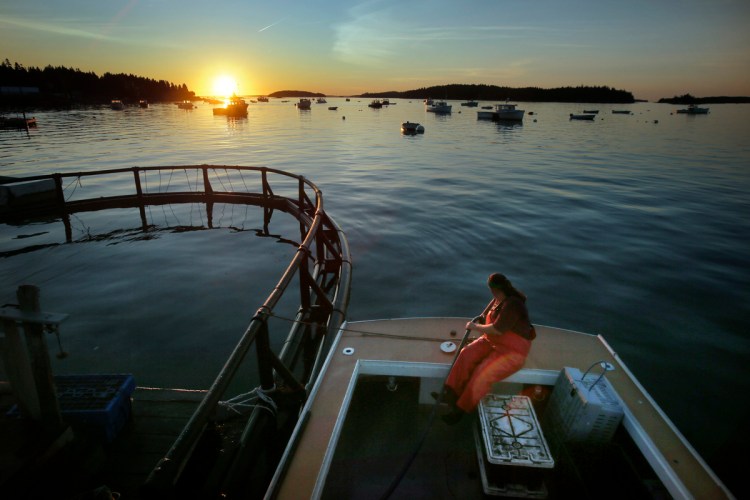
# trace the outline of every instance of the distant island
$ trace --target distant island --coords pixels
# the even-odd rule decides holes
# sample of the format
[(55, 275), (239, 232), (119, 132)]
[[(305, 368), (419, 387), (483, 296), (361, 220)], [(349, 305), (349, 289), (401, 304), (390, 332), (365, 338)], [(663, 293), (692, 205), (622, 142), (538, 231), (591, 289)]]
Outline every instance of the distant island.
[(81, 104), (101, 104), (108, 103), (113, 99), (119, 99), (126, 103), (135, 103), (143, 99), (153, 102), (167, 102), (197, 99), (194, 92), (190, 91), (185, 83), (179, 85), (163, 80), (159, 81), (130, 74), (113, 74), (109, 73), (99, 76), (92, 72), (84, 72), (78, 69), (48, 66), (43, 69), (36, 67), (26, 68), (18, 63), (12, 63), (6, 58), (0, 65), (0, 107), (5, 108), (63, 108)]
[(592, 103), (631, 103), (636, 102), (631, 92), (615, 89), (605, 86), (585, 86), (552, 88), (548, 89), (535, 87), (515, 88), (481, 84), (451, 84), (421, 88), (402, 92), (394, 91), (375, 93), (366, 93), (356, 97), (369, 98), (393, 98), (422, 99), (429, 98), (449, 100), (464, 100), (503, 101), (508, 100), (530, 102), (569, 102)]
[(668, 98), (663, 98), (659, 99), (658, 103), (678, 104), (682, 105), (697, 104), (711, 104), (734, 103), (750, 103), (750, 97), (746, 96), (728, 96), (700, 97), (695, 97), (689, 94), (683, 94), (685, 95)]
[(301, 97), (325, 97), (325, 94), (321, 93), (315, 93), (306, 91), (294, 90), (282, 90), (269, 94), (268, 97), (278, 98)]
[[(451, 84), (439, 86), (425, 87), (418, 89), (403, 91), (370, 92), (357, 95), (347, 96), (374, 99), (392, 98), (415, 99), (421, 100), (427, 98), (451, 100), (486, 100), (499, 101), (509, 100), (532, 102), (571, 102), (594, 103), (630, 103), (635, 102), (632, 93), (603, 86), (599, 87), (595, 86), (566, 87), (547, 89), (534, 87), (514, 88), (480, 84)], [(283, 90), (267, 95), (276, 98), (301, 97), (326, 97), (326, 94), (297, 90)]]

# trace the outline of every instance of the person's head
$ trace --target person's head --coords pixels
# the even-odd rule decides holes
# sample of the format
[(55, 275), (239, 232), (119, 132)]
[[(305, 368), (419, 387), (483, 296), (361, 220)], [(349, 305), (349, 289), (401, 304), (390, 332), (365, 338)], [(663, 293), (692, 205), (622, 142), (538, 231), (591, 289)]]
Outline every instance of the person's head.
[(487, 284), (494, 296), (497, 292), (501, 292), (506, 297), (516, 296), (526, 301), (526, 296), (514, 287), (509, 279), (504, 275), (500, 273), (494, 273), (489, 276)]

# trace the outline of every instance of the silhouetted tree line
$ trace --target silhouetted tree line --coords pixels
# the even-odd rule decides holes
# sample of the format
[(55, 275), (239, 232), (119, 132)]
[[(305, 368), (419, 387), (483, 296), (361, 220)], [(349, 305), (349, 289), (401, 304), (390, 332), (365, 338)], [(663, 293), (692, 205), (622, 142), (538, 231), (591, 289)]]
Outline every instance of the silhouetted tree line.
[(439, 99), (494, 101), (503, 101), (507, 99), (515, 101), (538, 102), (570, 102), (593, 103), (631, 103), (635, 101), (631, 92), (615, 89), (605, 86), (588, 86), (566, 87), (547, 89), (535, 87), (515, 88), (481, 84), (450, 84), (450, 85), (427, 87), (402, 92), (394, 91), (379, 93), (367, 93), (360, 96), (370, 98), (397, 98), (420, 99), (428, 98)]
[(720, 96), (697, 98), (688, 93), (681, 96), (675, 96), (671, 98), (663, 98), (659, 99), (658, 103), (681, 104), (686, 104), (733, 103), (750, 103), (750, 97), (744, 96)]
[(4, 90), (0, 96), (0, 104), (6, 106), (31, 106), (35, 107), (56, 106), (68, 106), (78, 104), (97, 104), (108, 103), (113, 99), (119, 99), (126, 103), (136, 103), (143, 98), (151, 102), (168, 101), (178, 101), (195, 98), (195, 93), (189, 90), (185, 84), (178, 85), (164, 80), (156, 80), (129, 74), (120, 74), (104, 73), (101, 77), (94, 73), (60, 66), (56, 67), (49, 65), (42, 69), (35, 67), (24, 68), (20, 63), (12, 63), (6, 58), (0, 65), (0, 87), (35, 87), (39, 89), (39, 93), (26, 93), (20, 94)]
[(325, 97), (325, 94), (306, 91), (294, 90), (282, 90), (269, 94), (268, 97), (278, 98), (297, 97)]

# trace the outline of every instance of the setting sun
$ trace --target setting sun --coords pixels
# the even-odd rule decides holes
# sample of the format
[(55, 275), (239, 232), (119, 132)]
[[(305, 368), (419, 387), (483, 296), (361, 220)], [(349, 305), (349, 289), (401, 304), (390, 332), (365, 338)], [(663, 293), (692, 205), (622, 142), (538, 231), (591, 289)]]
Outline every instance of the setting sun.
[(224, 75), (218, 77), (214, 80), (213, 87), (213, 94), (216, 96), (221, 96), (226, 97), (236, 93), (237, 91), (237, 83), (235, 79), (230, 76)]

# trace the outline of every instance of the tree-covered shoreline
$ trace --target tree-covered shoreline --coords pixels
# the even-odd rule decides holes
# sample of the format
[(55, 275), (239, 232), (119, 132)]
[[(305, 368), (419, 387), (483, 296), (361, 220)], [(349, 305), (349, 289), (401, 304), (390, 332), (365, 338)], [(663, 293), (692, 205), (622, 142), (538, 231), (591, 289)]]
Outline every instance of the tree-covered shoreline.
[(689, 104), (710, 104), (733, 103), (750, 103), (750, 97), (746, 96), (724, 96), (702, 97), (695, 97), (690, 94), (685, 94), (681, 96), (675, 96), (671, 98), (661, 98), (658, 103), (678, 104), (682, 105)]
[(366, 98), (397, 98), (420, 99), (428, 98), (450, 100), (462, 100), (501, 101), (507, 100), (529, 102), (571, 102), (594, 103), (631, 103), (636, 102), (631, 92), (615, 89), (605, 86), (585, 86), (552, 88), (548, 89), (536, 87), (514, 88), (502, 86), (479, 84), (452, 84), (448, 85), (435, 86), (400, 92), (395, 91), (376, 93), (366, 93), (359, 96)]
[(18, 63), (12, 63), (6, 58), (0, 65), (0, 107), (69, 107), (77, 105), (105, 104), (114, 99), (119, 99), (128, 104), (133, 104), (143, 99), (153, 102), (166, 102), (196, 99), (195, 95), (184, 83), (179, 85), (163, 80), (156, 80), (130, 74), (121, 74), (104, 73), (101, 77), (94, 73), (60, 66), (56, 67), (49, 65), (44, 68), (32, 67), (27, 68)]
[[(169, 102), (200, 99), (184, 83), (180, 84), (123, 73), (114, 74), (107, 72), (102, 75), (62, 66), (26, 67), (18, 63), (12, 63), (6, 58), (0, 65), (0, 108), (10, 109), (51, 108), (65, 108), (80, 105), (108, 104), (112, 99), (119, 99), (128, 104), (134, 104), (143, 99), (153, 102)], [(544, 102), (614, 103), (632, 103), (637, 101), (631, 92), (604, 86), (586, 86), (549, 88), (529, 87), (519, 88), (482, 84), (448, 84), (403, 91), (369, 92), (358, 95), (346, 96), (372, 99), (397, 98), (422, 100), (427, 98), (453, 100)], [(657, 102), (675, 104), (750, 103), (750, 97), (707, 97), (699, 98), (687, 94), (670, 98), (662, 98)], [(296, 97), (322, 97), (327, 94), (296, 90), (282, 90), (268, 95), (275, 98)]]

